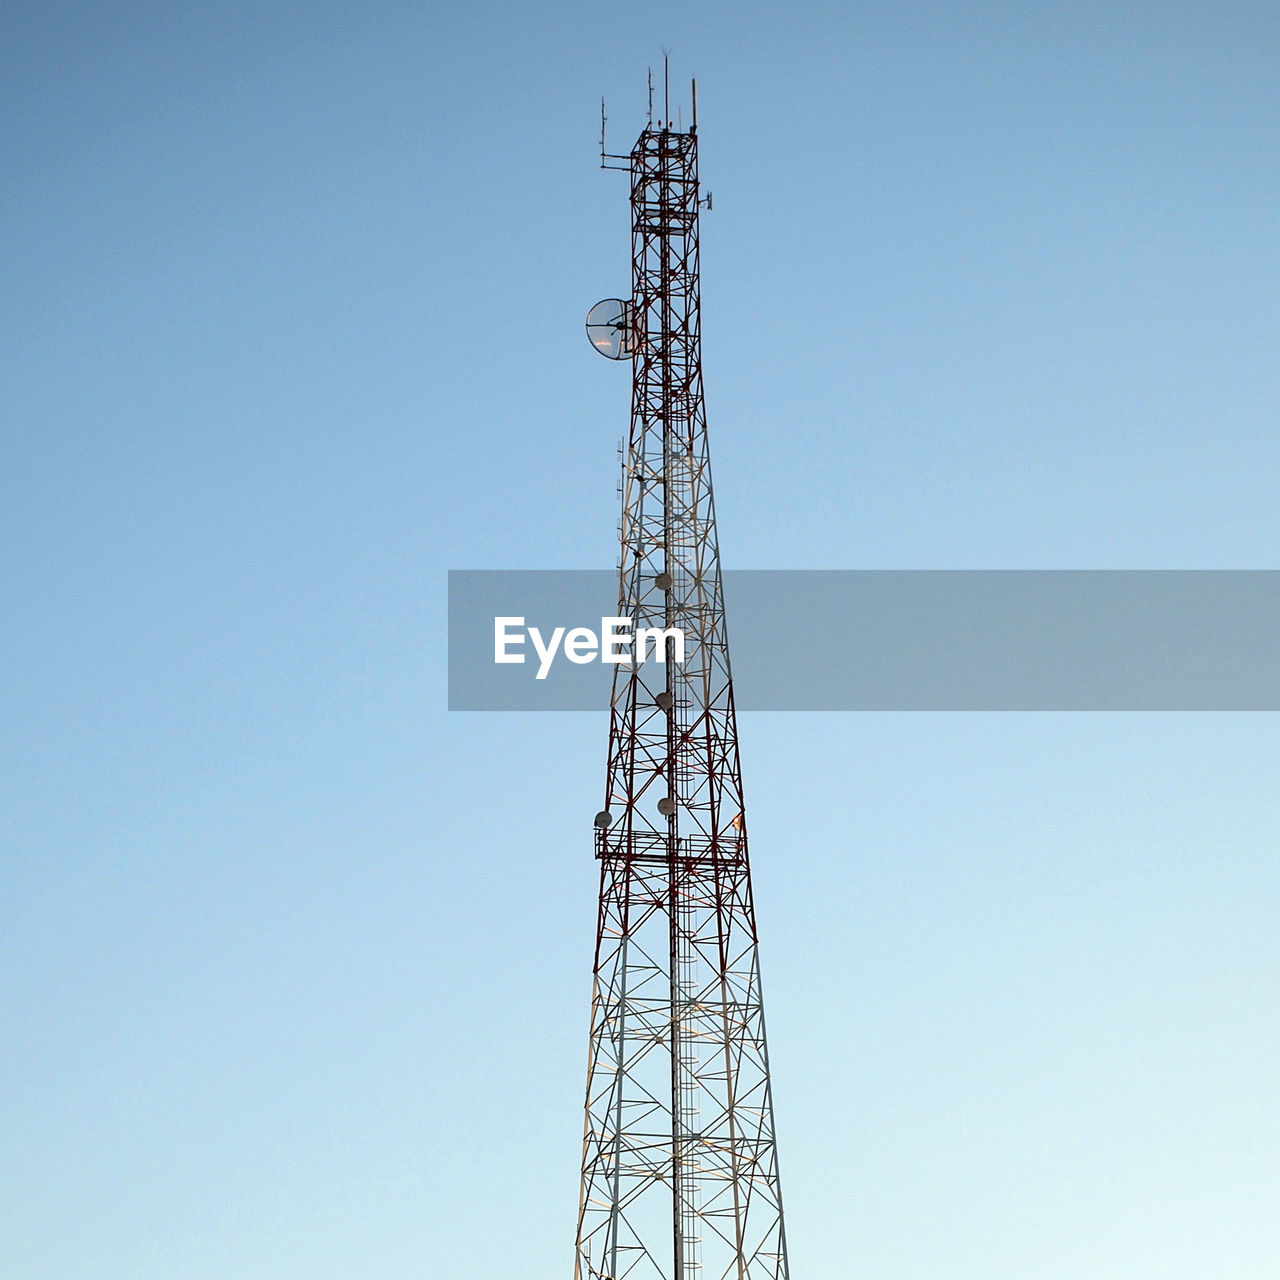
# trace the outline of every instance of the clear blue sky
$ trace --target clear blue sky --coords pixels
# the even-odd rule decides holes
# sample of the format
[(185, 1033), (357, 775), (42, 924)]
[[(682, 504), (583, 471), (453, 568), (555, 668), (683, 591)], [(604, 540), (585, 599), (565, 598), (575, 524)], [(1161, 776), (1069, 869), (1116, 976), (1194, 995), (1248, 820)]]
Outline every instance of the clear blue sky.
[[(0, 21), (0, 590), (0, 1274), (20, 1280), (566, 1280), (571, 1268), (595, 887), (589, 827), (603, 783), (605, 715), (447, 715), (443, 636), (447, 568), (606, 567), (614, 561), (616, 453), (629, 407), (625, 371), (592, 355), (581, 330), (587, 306), (628, 286), (624, 180), (595, 168), (600, 94), (621, 148), (643, 123), (646, 69), (670, 45), (676, 83), (698, 75), (703, 174), (716, 202), (703, 227), (705, 369), (724, 557), (730, 567), (1279, 567), (1280, 12), (1268, 4), (415, 5), (10, 3)], [(1277, 943), (1280, 726), (1272, 715), (755, 716), (742, 725), (792, 1257), (796, 1280), (1273, 1280), (1280, 1271), (1280, 948)]]

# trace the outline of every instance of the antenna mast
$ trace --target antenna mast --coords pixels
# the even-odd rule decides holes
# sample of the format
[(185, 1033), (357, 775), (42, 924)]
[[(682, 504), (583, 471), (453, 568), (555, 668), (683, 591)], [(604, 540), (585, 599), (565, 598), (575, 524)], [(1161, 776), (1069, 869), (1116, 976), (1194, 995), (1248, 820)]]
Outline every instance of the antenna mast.
[(734, 706), (702, 389), (699, 281), (699, 197), (696, 132), (671, 129), (668, 59), (664, 56), (664, 117), (646, 127), (628, 156), (606, 157), (631, 175), (632, 298), (597, 304), (587, 331), (601, 353), (632, 362), (631, 430), (623, 467), (619, 615), (633, 619), (635, 628), (680, 629), (685, 636), (683, 663), (676, 663), (674, 636), (666, 635), (663, 650), (614, 669), (604, 807), (594, 821), (600, 885), (575, 1280), (789, 1280)]

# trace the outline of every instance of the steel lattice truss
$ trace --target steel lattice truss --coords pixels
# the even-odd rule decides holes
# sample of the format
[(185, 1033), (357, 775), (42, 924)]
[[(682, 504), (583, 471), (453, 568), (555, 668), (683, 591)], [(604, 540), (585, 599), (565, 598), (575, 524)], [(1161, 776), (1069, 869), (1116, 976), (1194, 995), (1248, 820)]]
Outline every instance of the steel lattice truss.
[(631, 176), (633, 290), (628, 321), (633, 370), (632, 428), (623, 464), (619, 615), (634, 618), (636, 628), (682, 628), (686, 660), (677, 666), (670, 637), (663, 662), (652, 652), (616, 669), (612, 701), (606, 804), (596, 831), (601, 880), (575, 1280), (787, 1280), (788, 1274), (737, 740), (701, 383), (696, 126), (687, 133), (648, 127), (624, 163)]

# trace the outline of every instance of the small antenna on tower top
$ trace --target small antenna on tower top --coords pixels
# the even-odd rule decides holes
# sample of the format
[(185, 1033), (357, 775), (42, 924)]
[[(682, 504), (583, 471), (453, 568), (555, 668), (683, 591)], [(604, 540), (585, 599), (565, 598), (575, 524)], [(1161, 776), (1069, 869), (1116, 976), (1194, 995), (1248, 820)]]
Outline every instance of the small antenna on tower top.
[(697, 124), (697, 101), (696, 78), (691, 79), (692, 93), (692, 125), (691, 132), (696, 134)]
[(653, 102), (654, 88), (652, 66), (648, 70), (648, 124), (651, 129), (653, 120)]
[(605, 168), (605, 128), (606, 124), (605, 103), (604, 97), (602, 95), (601, 106), (601, 132), (600, 139), (601, 161), (601, 167)]
[(664, 127), (669, 126), (670, 122), (669, 89), (669, 49), (664, 49), (664, 111), (663, 115)]

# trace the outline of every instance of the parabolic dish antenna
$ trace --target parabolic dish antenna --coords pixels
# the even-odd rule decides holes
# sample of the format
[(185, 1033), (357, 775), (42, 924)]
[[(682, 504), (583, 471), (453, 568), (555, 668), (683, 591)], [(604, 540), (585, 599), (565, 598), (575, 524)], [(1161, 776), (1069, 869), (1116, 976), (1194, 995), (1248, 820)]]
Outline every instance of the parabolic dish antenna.
[(589, 310), (586, 320), (586, 332), (589, 340), (596, 350), (610, 359), (619, 360), (630, 357), (634, 350), (632, 322), (632, 309), (629, 302), (613, 298), (600, 301)]

